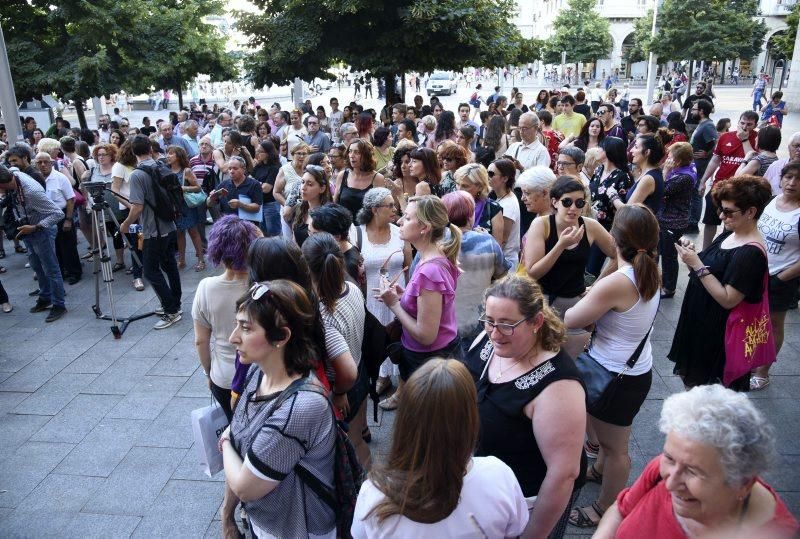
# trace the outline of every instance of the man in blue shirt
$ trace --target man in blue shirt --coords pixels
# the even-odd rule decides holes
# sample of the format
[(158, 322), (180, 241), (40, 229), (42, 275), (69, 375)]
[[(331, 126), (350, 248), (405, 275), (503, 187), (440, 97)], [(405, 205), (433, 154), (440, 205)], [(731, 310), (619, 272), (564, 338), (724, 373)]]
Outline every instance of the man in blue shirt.
[(210, 193), (207, 203), (209, 207), (219, 204), (221, 214), (232, 214), (253, 222), (259, 227), (261, 220), (261, 209), (263, 201), (262, 184), (246, 174), (244, 159), (238, 156), (232, 156), (228, 162), (228, 172), (229, 178), (219, 184), (218, 188)]
[(179, 146), (183, 148), (186, 151), (190, 158), (198, 153), (192, 149), (188, 141), (173, 134), (173, 127), (169, 121), (165, 121), (160, 124), (159, 129), (161, 135), (159, 138), (159, 144), (164, 154), (167, 154), (167, 148), (172, 145)]
[(331, 146), (331, 141), (327, 134), (320, 130), (320, 123), (318, 117), (313, 115), (309, 115), (306, 120), (307, 135), (303, 136), (304, 140), (311, 148), (312, 153), (320, 152), (327, 153)]

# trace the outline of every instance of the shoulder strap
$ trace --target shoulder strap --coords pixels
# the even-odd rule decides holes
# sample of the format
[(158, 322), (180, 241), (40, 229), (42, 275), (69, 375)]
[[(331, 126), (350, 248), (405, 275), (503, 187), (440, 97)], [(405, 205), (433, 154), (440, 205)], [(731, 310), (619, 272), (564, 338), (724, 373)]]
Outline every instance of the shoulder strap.
[(360, 253), (362, 251), (363, 237), (363, 233), (360, 225), (356, 226), (357, 237), (356, 241), (356, 245)]
[(660, 306), (660, 298), (659, 300), (659, 304), (656, 310), (656, 315), (650, 328), (629, 359), (626, 363), (627, 369), (632, 369), (638, 360), (650, 334), (654, 326), (655, 320), (658, 315), (658, 309)]

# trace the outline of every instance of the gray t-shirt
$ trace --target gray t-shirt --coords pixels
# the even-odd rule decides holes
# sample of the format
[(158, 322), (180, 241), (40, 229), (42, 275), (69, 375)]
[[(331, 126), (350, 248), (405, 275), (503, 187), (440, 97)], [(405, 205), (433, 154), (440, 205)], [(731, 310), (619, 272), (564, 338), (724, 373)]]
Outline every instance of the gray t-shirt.
[(695, 159), (695, 164), (697, 171), (697, 176), (699, 180), (704, 173), (710, 161), (718, 135), (714, 122), (706, 119), (705, 121), (701, 122), (692, 134), (691, 143), (694, 151), (708, 151), (708, 157), (701, 159)]
[[(155, 181), (147, 172), (137, 169), (131, 173), (130, 180), (130, 203), (137, 204), (144, 206), (142, 212), (140, 219), (143, 229), (143, 234), (146, 239), (158, 237), (159, 235), (164, 236), (176, 230), (175, 221), (166, 221), (161, 219), (157, 219), (153, 209), (155, 206), (155, 196), (153, 182)], [(148, 159), (138, 164), (148, 166), (155, 166), (156, 162), (152, 159)]]

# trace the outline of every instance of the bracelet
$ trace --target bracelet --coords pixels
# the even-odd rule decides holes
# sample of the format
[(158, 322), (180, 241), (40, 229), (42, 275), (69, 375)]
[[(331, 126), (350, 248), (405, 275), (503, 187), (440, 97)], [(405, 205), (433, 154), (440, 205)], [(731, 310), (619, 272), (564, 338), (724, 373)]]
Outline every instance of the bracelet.
[(701, 279), (706, 276), (711, 274), (709, 266), (703, 266), (695, 270), (693, 270), (698, 279)]
[(223, 436), (222, 438), (221, 436), (218, 442), (218, 449), (221, 454), (223, 451), (224, 446), (224, 442), (226, 441), (230, 442), (230, 440), (227, 436)]

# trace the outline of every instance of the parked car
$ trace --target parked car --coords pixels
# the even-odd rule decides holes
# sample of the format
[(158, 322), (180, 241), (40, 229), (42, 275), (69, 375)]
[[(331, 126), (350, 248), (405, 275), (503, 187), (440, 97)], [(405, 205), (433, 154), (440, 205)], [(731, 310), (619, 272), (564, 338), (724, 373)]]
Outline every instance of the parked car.
[(436, 71), (431, 75), (426, 84), (427, 96), (438, 95), (452, 95), (457, 90), (457, 82), (454, 76), (450, 73), (442, 71)]

